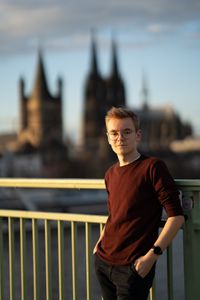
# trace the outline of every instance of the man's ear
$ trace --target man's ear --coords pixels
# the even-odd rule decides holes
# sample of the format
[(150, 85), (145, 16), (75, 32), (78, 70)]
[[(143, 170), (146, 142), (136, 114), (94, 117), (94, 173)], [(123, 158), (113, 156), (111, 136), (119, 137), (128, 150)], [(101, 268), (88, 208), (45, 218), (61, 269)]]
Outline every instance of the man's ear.
[(142, 137), (142, 130), (140, 129), (138, 129), (136, 133), (136, 138), (138, 143), (141, 141)]
[(107, 134), (106, 132), (108, 143), (111, 144), (109, 140), (108, 132)]

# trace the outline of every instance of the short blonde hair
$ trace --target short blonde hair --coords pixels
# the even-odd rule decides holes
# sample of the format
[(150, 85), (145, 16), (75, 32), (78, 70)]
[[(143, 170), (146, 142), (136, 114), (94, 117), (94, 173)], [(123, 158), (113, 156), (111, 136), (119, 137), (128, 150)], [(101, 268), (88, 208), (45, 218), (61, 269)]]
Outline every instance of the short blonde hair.
[(136, 131), (139, 130), (140, 126), (139, 125), (139, 121), (138, 117), (132, 110), (122, 107), (112, 107), (107, 113), (105, 117), (105, 122), (107, 126), (108, 121), (113, 118), (118, 119), (131, 118), (132, 120)]

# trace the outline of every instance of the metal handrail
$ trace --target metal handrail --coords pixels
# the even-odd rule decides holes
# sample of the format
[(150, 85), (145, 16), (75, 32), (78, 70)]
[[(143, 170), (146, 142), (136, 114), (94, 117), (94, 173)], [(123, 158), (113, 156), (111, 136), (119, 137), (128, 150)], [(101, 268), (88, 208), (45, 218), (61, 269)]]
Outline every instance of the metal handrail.
[[(0, 187), (27, 188), (50, 188), (55, 189), (53, 188), (66, 189), (105, 189), (105, 184), (103, 179), (47, 179), (41, 178), (37, 179), (17, 178), (0, 178)], [(200, 179), (175, 179), (177, 186), (185, 190), (189, 188), (193, 190), (198, 191), (200, 190)]]
[[(3, 274), (3, 234), (5, 234), (2, 221), (7, 218), (8, 224), (9, 259), (10, 263), (10, 299), (14, 300), (15, 296), (14, 287), (15, 283), (14, 268), (14, 235), (15, 227), (14, 220), (19, 218), (20, 224), (20, 229), (21, 273), (21, 300), (26, 300), (26, 266), (25, 262), (26, 254), (26, 220), (31, 220), (32, 226), (32, 239), (33, 247), (32, 251), (33, 259), (34, 300), (39, 299), (38, 258), (38, 224), (41, 220), (44, 221), (45, 242), (46, 272), (46, 300), (52, 299), (51, 288), (51, 255), (50, 248), (51, 242), (50, 225), (50, 221), (57, 222), (58, 238), (58, 259), (59, 269), (58, 273), (59, 279), (59, 300), (64, 299), (63, 286), (63, 230), (65, 222), (69, 222), (71, 228), (72, 270), (73, 300), (78, 300), (77, 285), (77, 255), (76, 257), (77, 246), (76, 242), (77, 236), (77, 223), (85, 224), (86, 263), (86, 278), (87, 300), (91, 300), (91, 257), (92, 253), (91, 242), (91, 226), (95, 224), (100, 224), (99, 231), (100, 232), (107, 219), (107, 216), (98, 215), (74, 214), (65, 213), (43, 212), (12, 210), (0, 210), (0, 299), (3, 299), (3, 283), (4, 279)], [(105, 184), (103, 179), (42, 179), (10, 178), (0, 178), (0, 187), (5, 188), (28, 188), (33, 189), (37, 188), (48, 189), (105, 189)], [(187, 203), (192, 204), (199, 199), (200, 184), (200, 180), (175, 180), (178, 188), (188, 196)], [(168, 281), (169, 285), (168, 290), (168, 299), (173, 300), (173, 283), (172, 260), (172, 251), (170, 246), (167, 251), (168, 265)], [(150, 299), (155, 300), (156, 296), (155, 289), (151, 289)], [(193, 224), (197, 227), (195, 217)]]

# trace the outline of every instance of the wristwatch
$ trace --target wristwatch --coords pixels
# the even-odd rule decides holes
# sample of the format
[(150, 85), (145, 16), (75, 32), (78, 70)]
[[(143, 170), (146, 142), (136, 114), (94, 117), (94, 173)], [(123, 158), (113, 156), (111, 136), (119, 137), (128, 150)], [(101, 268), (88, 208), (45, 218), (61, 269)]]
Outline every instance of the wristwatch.
[(162, 250), (159, 246), (155, 246), (155, 245), (152, 247), (154, 254), (158, 255), (162, 255), (163, 251)]

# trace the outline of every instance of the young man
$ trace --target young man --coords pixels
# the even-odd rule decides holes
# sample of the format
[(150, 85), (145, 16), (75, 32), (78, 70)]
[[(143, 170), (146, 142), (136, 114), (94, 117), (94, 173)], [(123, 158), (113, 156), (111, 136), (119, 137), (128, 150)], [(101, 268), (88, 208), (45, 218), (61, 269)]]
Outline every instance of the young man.
[[(118, 158), (118, 163), (114, 164), (106, 173), (105, 178), (106, 187), (108, 195), (108, 206), (109, 214), (108, 219), (100, 238), (94, 249), (95, 259), (95, 269), (101, 287), (104, 300), (147, 300), (154, 276), (156, 261), (172, 240), (184, 222), (183, 214), (179, 198), (179, 193), (171, 176), (165, 164), (159, 159), (142, 155), (138, 152), (137, 148), (141, 138), (141, 130), (139, 129), (138, 118), (133, 112), (127, 109), (113, 107), (107, 114), (105, 119), (107, 131), (108, 141)], [(158, 232), (163, 206), (168, 216), (168, 218), (159, 236)]]

